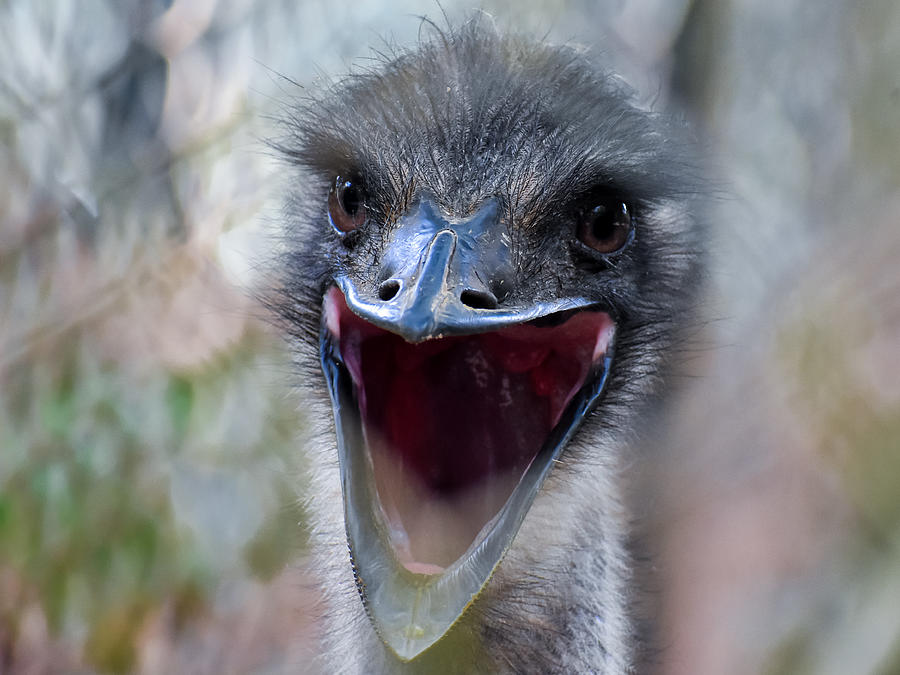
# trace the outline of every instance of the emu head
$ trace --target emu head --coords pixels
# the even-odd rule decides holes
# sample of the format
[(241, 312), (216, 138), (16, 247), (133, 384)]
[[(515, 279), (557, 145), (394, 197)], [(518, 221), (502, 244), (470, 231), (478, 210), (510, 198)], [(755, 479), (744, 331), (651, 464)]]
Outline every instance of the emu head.
[(285, 138), (277, 145), (294, 167), (279, 308), (304, 360), (320, 363), (332, 404), (346, 529), (359, 595), (378, 634), (401, 660), (413, 659), (443, 636), (488, 584), (552, 472), (596, 470), (572, 448), (571, 440), (590, 431), (608, 448), (625, 438), (634, 408), (656, 390), (696, 284), (700, 239), (694, 205), (694, 175), (678, 130), (664, 119), (638, 108), (626, 87), (575, 51), (503, 36), (469, 24), (351, 76), (291, 108)]

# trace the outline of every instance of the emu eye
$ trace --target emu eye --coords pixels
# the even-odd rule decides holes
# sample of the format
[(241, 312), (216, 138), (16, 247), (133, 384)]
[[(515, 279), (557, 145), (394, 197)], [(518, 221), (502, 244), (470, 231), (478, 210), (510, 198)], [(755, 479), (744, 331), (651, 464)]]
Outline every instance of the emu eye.
[(328, 197), (328, 210), (330, 222), (338, 232), (344, 234), (354, 231), (364, 223), (366, 218), (366, 212), (365, 195), (361, 187), (352, 181), (337, 176)]
[(606, 254), (617, 252), (623, 248), (629, 243), (633, 229), (632, 217), (628, 206), (623, 202), (618, 202), (611, 200), (586, 210), (580, 215), (577, 231), (577, 235), (581, 242), (598, 252)]

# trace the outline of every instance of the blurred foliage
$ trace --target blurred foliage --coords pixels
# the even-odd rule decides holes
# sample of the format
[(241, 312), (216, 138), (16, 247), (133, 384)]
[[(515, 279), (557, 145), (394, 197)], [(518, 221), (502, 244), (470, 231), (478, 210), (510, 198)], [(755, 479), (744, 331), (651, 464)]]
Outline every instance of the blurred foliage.
[[(71, 344), (49, 361), (20, 366), (5, 375), (0, 407), (4, 413), (0, 474), (0, 571), (13, 572), (13, 584), (0, 603), (1, 636), (15, 640), (17, 618), (32, 601), (42, 607), (52, 633), (86, 631), (85, 659), (102, 671), (127, 672), (135, 665), (135, 641), (148, 614), (165, 605), (174, 607), (176, 625), (204, 613), (221, 575), (241, 570), (268, 580), (301, 551), (300, 516), (284, 457), (291, 447), (296, 415), (287, 400), (270, 402), (265, 421), (249, 444), (241, 434), (232, 440), (227, 431), (242, 408), (233, 389), (262, 368), (258, 354), (261, 336), (250, 335), (221, 358), (190, 372), (129, 374), (83, 347), (90, 335), (70, 336)], [(210, 428), (226, 432), (210, 435)]]
[(794, 373), (800, 389), (796, 392), (798, 403), (806, 407), (803, 414), (817, 434), (816, 444), (828, 461), (841, 468), (840, 473), (855, 504), (868, 527), (859, 532), (879, 545), (900, 542), (900, 495), (897, 490), (897, 478), (900, 474), (900, 453), (897, 449), (900, 438), (900, 401), (878, 404), (863, 376), (853, 370), (854, 364), (845, 358), (871, 339), (871, 329), (862, 317), (842, 318), (843, 331), (829, 326), (833, 306), (850, 306), (838, 298), (827, 298), (828, 302), (808, 309), (806, 315), (785, 327), (784, 357), (787, 361), (785, 367)]
[[(148, 663), (148, 645), (155, 639), (177, 644), (197, 626), (232, 611), (222, 607), (224, 589), (275, 578), (304, 551), (303, 514), (296, 495), (303, 485), (296, 447), (303, 420), (285, 386), (290, 365), (277, 340), (257, 318), (251, 293), (236, 286), (244, 269), (232, 249), (241, 247), (241, 230), (253, 232), (264, 193), (247, 172), (263, 158), (251, 152), (253, 131), (246, 126), (246, 100), (197, 120), (198, 109), (171, 103), (172, 64), (152, 34), (169, 3), (88, 3), (89, 26), (65, 7), (14, 2), (0, 6), (0, 40), (6, 53), (0, 80), (0, 432), (0, 671), (59, 672), (88, 668), (103, 672), (160, 671)], [(84, 40), (99, 30), (108, 31), (109, 41)], [(209, 39), (205, 47), (212, 50), (226, 40)]]

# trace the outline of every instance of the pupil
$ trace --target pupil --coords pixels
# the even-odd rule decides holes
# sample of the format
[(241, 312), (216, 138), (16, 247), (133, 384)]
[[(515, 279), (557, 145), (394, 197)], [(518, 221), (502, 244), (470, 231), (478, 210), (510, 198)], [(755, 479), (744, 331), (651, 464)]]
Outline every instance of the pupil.
[(350, 215), (355, 215), (359, 208), (360, 204), (360, 198), (359, 191), (352, 183), (348, 182), (344, 184), (341, 196), (342, 205), (345, 211)]
[(598, 240), (606, 240), (614, 236), (617, 224), (615, 216), (611, 211), (604, 206), (598, 206), (593, 209), (592, 216), (592, 234)]

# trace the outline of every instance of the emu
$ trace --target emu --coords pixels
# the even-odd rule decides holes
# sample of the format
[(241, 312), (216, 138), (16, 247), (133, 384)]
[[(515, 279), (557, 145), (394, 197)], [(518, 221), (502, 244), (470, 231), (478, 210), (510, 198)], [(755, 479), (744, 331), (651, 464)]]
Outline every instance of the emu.
[(627, 513), (621, 502), (620, 468), (651, 401), (655, 400), (694, 316), (703, 258), (702, 193), (691, 144), (680, 124), (640, 107), (628, 87), (578, 50), (500, 34), (473, 21), (388, 58), (290, 106), (283, 137), (274, 143), (291, 167), (279, 285), (272, 302), (289, 337), (317, 426), (311, 445), (313, 548), (325, 585), (324, 670), (343, 673), (628, 673), (641, 657), (634, 603), (636, 596)]

